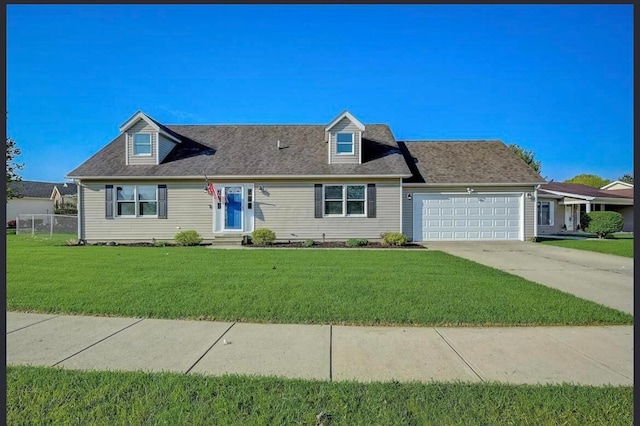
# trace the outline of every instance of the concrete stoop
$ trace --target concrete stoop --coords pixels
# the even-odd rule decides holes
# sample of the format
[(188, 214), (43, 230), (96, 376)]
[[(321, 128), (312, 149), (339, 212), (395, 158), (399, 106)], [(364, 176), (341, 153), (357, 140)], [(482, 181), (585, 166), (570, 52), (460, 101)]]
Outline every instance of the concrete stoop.
[(226, 246), (242, 246), (243, 236), (241, 235), (218, 235), (214, 237), (212, 244), (213, 247)]

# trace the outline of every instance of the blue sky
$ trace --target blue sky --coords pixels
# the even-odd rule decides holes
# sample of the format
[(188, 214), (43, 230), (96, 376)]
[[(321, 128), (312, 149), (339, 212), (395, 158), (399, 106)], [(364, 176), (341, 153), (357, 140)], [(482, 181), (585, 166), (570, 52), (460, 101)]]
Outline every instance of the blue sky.
[(542, 175), (560, 182), (582, 172), (614, 179), (633, 170), (633, 11), (631, 5), (448, 5), (352, 5), (189, 5), (84, 6), (7, 5), (7, 133), (22, 148), (23, 180), (62, 181), (65, 175), (118, 135), (118, 126), (139, 109), (165, 124), (291, 123), (326, 124), (345, 108), (365, 123), (388, 123), (398, 140), (423, 139), (497, 139), (533, 150), (542, 162)]

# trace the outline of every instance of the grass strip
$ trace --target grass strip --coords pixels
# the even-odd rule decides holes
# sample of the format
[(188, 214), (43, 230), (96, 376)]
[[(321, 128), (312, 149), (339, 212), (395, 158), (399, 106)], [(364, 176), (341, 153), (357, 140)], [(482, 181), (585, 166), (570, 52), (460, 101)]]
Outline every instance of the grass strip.
[(633, 238), (617, 238), (597, 240), (551, 240), (541, 241), (542, 244), (568, 248), (597, 252), (633, 258), (634, 249), (633, 248)]
[(252, 249), (248, 250), (215, 250), (202, 247), (122, 247), (95, 246), (75, 247), (58, 246), (54, 241), (19, 236), (7, 236), (7, 309), (15, 311), (177, 319), (198, 319), (251, 322), (370, 325), (474, 326), (501, 325), (577, 325), (632, 324), (632, 316), (492, 268), (438, 251), (422, 250), (373, 251)]
[(633, 425), (633, 387), (595, 387), (568, 385), (518, 385), (451, 383), (381, 383), (329, 382), (238, 376), (211, 377), (170, 373), (116, 372), (85, 372), (53, 368), (8, 366), (7, 371), (7, 424), (84, 424), (107, 425), (130, 424), (214, 424), (244, 425), (249, 424), (316, 424), (316, 416), (323, 411), (326, 425), (371, 425), (460, 424), (471, 425), (596, 424)]

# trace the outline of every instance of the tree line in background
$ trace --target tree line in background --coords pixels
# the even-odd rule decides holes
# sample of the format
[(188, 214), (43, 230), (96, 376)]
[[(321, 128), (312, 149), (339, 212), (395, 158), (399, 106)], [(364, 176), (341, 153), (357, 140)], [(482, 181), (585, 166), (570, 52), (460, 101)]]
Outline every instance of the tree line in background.
[(16, 162), (16, 157), (21, 154), (21, 150), (17, 146), (16, 142), (11, 137), (6, 137), (6, 199), (8, 200), (17, 197), (10, 186), (10, 182), (16, 181), (20, 181), (21, 177), (18, 173), (19, 170), (23, 169), (24, 165)]
[[(573, 183), (580, 184), (596, 188), (601, 188), (611, 182), (613, 181), (593, 174), (580, 174), (564, 181), (566, 183)], [(535, 159), (535, 154), (533, 151), (524, 149), (516, 144), (510, 144), (508, 147), (536, 172), (540, 174), (541, 172), (541, 161)], [(633, 174), (625, 174), (615, 179), (623, 182), (633, 184)]]

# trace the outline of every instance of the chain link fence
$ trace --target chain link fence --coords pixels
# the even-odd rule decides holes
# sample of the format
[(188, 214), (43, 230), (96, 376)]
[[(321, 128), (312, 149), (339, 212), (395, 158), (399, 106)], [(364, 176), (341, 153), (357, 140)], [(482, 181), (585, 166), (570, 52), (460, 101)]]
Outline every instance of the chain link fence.
[(47, 235), (51, 237), (55, 234), (68, 234), (77, 235), (78, 225), (78, 219), (77, 215), (36, 214), (18, 214), (16, 221), (16, 234)]

